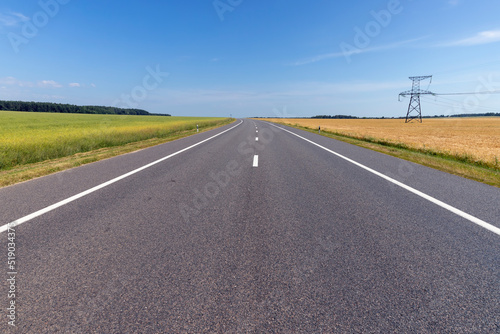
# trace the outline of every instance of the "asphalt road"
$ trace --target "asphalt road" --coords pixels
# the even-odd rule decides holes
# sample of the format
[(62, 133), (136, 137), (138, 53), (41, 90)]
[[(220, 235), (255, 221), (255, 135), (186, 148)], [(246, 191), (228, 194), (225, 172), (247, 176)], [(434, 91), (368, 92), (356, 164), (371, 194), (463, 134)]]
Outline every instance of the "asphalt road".
[[(0, 300), (3, 313), (0, 332), (35, 333), (419, 333), (500, 333), (500, 236), (495, 231), (500, 225), (500, 190), (495, 188), (334, 140), (290, 128), (284, 130), (261, 121), (243, 120), (219, 129), (12, 186), (0, 189), (1, 225), (17, 222), (10, 242), (8, 231), (2, 232), (4, 288)], [(7, 267), (9, 241), (14, 248), (15, 267)], [(14, 300), (15, 312), (6, 310)], [(13, 328), (8, 315), (15, 315)]]

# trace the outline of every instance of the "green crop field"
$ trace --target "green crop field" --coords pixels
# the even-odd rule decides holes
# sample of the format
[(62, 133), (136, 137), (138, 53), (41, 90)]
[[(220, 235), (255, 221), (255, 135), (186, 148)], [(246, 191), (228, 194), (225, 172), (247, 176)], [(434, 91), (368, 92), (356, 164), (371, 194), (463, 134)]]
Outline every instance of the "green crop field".
[(69, 156), (79, 153), (92, 151), (110, 147), (114, 147), (157, 138), (171, 138), (194, 133), (197, 125), (202, 129), (218, 126), (229, 123), (232, 119), (226, 118), (208, 118), (148, 116), (100, 115), (43, 113), (0, 111), (0, 171), (7, 170), (20, 166)]

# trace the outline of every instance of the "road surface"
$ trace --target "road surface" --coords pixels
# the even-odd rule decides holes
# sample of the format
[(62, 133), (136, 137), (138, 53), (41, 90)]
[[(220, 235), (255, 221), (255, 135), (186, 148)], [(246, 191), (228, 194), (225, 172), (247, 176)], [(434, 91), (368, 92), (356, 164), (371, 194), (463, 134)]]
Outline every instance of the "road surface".
[[(492, 333), (500, 331), (500, 190), (495, 188), (321, 136), (260, 121), (244, 119), (215, 130), (1, 189), (0, 193), (4, 287), (1, 300), (3, 313), (0, 332), (35, 333), (352, 333)], [(8, 268), (9, 255), (16, 262)]]

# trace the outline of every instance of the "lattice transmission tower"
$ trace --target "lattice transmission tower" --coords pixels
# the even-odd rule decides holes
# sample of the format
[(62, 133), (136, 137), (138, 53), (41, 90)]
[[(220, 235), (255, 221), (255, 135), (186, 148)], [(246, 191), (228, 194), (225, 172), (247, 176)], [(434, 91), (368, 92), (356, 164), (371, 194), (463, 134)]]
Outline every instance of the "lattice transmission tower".
[(406, 97), (406, 95), (410, 95), (410, 101), (406, 117), (405, 123), (411, 122), (416, 119), (417, 121), (422, 122), (421, 109), (420, 99), (420, 95), (436, 95), (428, 90), (420, 90), (420, 82), (427, 79), (430, 79), (429, 86), (432, 81), (432, 76), (415, 76), (413, 77), (409, 77), (410, 80), (412, 80), (412, 90), (403, 92), (399, 94), (399, 100), (401, 96)]

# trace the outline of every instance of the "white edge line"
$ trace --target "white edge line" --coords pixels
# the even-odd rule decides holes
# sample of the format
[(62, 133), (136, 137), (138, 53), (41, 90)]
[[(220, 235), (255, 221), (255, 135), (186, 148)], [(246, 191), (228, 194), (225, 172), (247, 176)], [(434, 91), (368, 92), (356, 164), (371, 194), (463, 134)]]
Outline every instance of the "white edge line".
[(500, 228), (492, 225), (478, 218), (456, 208), (437, 199), (418, 190), (398, 181), (383, 174), (364, 165), (344, 156), (325, 147), (299, 135), (292, 132), (288, 130), (277, 126), (269, 122), (269, 124), (279, 129), (287, 132), (298, 137), (339, 157), (370, 172), (419, 196), (435, 204), (484, 228), (500, 236)]
[(92, 188), (42, 209), (0, 227), (0, 233), (4, 232), (11, 228), (15, 227), (42, 215), (85, 196), (135, 174), (155, 165), (177, 155), (197, 146), (235, 128), (244, 122), (240, 119), (240, 123), (215, 135), (183, 149), (134, 170)]
[(258, 167), (258, 155), (254, 155), (253, 163), (253, 167)]

